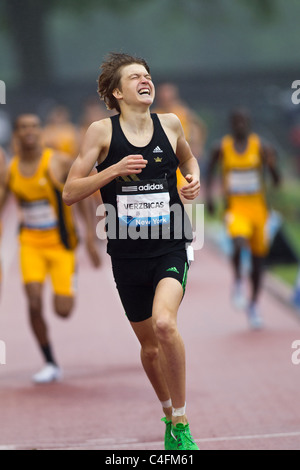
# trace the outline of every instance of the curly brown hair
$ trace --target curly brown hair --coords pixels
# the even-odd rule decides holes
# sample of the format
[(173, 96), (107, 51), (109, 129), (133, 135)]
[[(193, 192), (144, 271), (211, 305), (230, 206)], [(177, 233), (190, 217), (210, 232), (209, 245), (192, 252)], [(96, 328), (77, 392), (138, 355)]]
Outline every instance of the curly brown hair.
[(98, 79), (98, 93), (101, 99), (105, 101), (106, 107), (110, 110), (116, 109), (120, 114), (120, 109), (118, 101), (113, 95), (113, 91), (120, 86), (121, 73), (121, 68), (128, 65), (134, 64), (138, 64), (143, 65), (146, 69), (148, 73), (150, 73), (150, 69), (146, 61), (142, 58), (137, 57), (133, 56), (123, 53), (110, 53), (102, 64), (101, 67), (101, 73)]

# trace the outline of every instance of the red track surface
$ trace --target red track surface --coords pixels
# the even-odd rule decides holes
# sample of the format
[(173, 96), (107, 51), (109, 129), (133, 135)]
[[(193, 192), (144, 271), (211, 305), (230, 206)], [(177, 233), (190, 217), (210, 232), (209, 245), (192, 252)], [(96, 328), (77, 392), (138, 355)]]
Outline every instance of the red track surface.
[[(160, 421), (161, 409), (140, 365), (138, 344), (122, 311), (112, 277), (109, 257), (103, 252), (103, 267), (98, 272), (91, 267), (83, 249), (79, 250), (79, 280), (77, 305), (73, 317), (67, 321), (58, 320), (52, 313), (49, 285), (45, 288), (46, 314), (57, 357), (65, 372), (64, 382), (45, 386), (34, 386), (30, 381), (31, 376), (42, 366), (40, 355), (28, 327), (25, 301), (20, 281), (17, 253), (13, 251), (12, 222), (8, 216), (3, 244), (5, 274), (0, 315), (0, 339), (7, 344), (7, 365), (0, 365), (0, 449), (48, 449), (163, 450), (164, 425)], [(179, 325), (186, 345), (187, 359), (187, 409), (193, 435), (202, 450), (237, 449), (300, 449), (300, 408), (299, 403), (300, 367), (292, 364), (292, 342), (300, 337), (300, 322), (289, 310), (265, 292), (262, 298), (262, 309), (266, 325), (265, 331), (249, 332), (244, 314), (233, 311), (229, 298), (231, 275), (228, 263), (207, 245), (204, 249), (196, 253), (196, 259), (190, 271), (186, 296), (180, 310)]]

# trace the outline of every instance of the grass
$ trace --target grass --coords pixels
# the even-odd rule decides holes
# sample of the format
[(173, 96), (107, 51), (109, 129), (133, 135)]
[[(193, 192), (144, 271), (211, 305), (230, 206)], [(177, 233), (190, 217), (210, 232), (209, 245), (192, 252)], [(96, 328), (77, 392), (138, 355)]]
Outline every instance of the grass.
[[(282, 187), (278, 190), (271, 190), (268, 194), (268, 200), (272, 202), (272, 207), (282, 215), (283, 219), (283, 227), (287, 236), (300, 259), (300, 184), (298, 179), (290, 178), (286, 178)], [(279, 265), (274, 267), (270, 270), (274, 275), (281, 279), (289, 285), (294, 286), (297, 278), (299, 266), (295, 265)]]
[[(270, 271), (277, 277), (281, 279), (286, 283), (294, 287), (297, 278), (299, 267), (296, 265), (279, 265), (271, 268)], [(288, 221), (288, 220), (284, 222), (284, 229), (288, 238), (290, 241), (295, 251), (298, 255), (300, 260), (300, 222)]]

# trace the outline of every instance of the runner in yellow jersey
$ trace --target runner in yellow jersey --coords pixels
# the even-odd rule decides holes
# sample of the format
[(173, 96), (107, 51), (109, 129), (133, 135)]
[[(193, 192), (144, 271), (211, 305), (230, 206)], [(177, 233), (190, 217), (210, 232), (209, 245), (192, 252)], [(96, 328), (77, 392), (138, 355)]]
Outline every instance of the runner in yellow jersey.
[[(25, 114), (19, 116), (15, 123), (15, 137), (18, 144), (19, 154), (13, 158), (8, 168), (5, 186), (5, 190), (1, 189), (1, 206), (3, 206), (6, 196), (9, 191), (15, 195), (18, 205), (21, 218), (20, 223), (20, 258), (22, 275), (28, 303), (30, 322), (33, 333), (40, 347), (46, 363), (42, 370), (33, 376), (34, 383), (45, 383), (61, 379), (62, 373), (54, 357), (43, 313), (42, 289), (46, 276), (50, 275), (53, 287), (55, 312), (62, 318), (68, 318), (73, 310), (75, 293), (74, 278), (76, 269), (75, 250), (77, 243), (77, 236), (72, 211), (62, 202), (62, 189), (70, 168), (72, 161), (68, 156), (48, 148), (44, 148), (41, 144), (42, 131), (40, 121), (36, 115)], [(92, 239), (95, 238), (94, 226), (87, 210), (85, 220), (87, 235), (90, 241), (91, 253), (94, 249)]]
[(68, 154), (71, 158), (75, 159), (79, 151), (80, 140), (79, 135), (79, 131), (71, 120), (69, 111), (65, 106), (59, 105), (54, 107), (48, 115), (46, 121), (46, 123), (43, 129), (43, 142), (45, 146), (52, 148), (60, 152)]
[[(176, 114), (180, 121), (183, 128), (186, 139), (188, 141), (192, 151), (199, 163), (202, 161), (204, 153), (204, 148), (207, 134), (206, 127), (202, 119), (185, 103), (181, 100), (178, 87), (173, 83), (162, 83), (158, 86), (156, 99), (157, 103), (156, 107), (154, 111), (159, 114), (164, 113), (172, 113)], [(177, 187), (179, 192), (186, 185), (186, 181), (179, 168), (177, 171)], [(184, 201), (183, 197), (181, 196), (182, 200)]]
[[(276, 154), (272, 146), (263, 141), (258, 135), (250, 132), (250, 118), (246, 110), (239, 109), (232, 112), (231, 120), (232, 135), (226, 135), (218, 145), (213, 149), (208, 167), (207, 180), (207, 209), (212, 213), (214, 209), (212, 198), (212, 182), (215, 169), (218, 164), (221, 164), (223, 189), (226, 202), (225, 220), (228, 233), (233, 242), (232, 262), (234, 270), (233, 302), (238, 307), (247, 307), (248, 318), (251, 326), (256, 329), (262, 328), (263, 324), (257, 305), (258, 298), (262, 284), (262, 277), (264, 265), (264, 261), (269, 249), (269, 244), (267, 226), (269, 212), (265, 194), (265, 169), (268, 169), (275, 185), (280, 183), (280, 177), (276, 162)], [(250, 247), (252, 258), (251, 283), (252, 289), (250, 302), (246, 304), (242, 275), (241, 262), (241, 249), (246, 245)]]

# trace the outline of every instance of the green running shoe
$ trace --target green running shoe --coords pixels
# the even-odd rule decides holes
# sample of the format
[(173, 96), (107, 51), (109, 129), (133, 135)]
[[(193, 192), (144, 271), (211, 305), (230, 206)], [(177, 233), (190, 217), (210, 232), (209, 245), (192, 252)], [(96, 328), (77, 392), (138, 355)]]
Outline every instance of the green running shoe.
[(166, 417), (165, 417), (161, 419), (166, 425), (165, 435), (164, 440), (164, 446), (165, 450), (176, 450), (177, 448), (177, 442), (174, 438), (171, 433), (172, 427), (172, 421), (167, 419)]
[(172, 448), (174, 449), (179, 450), (200, 450), (194, 440), (192, 436), (190, 431), (189, 424), (185, 425), (179, 422), (176, 426), (172, 426), (171, 429), (171, 433), (172, 437), (176, 440), (176, 446)]

